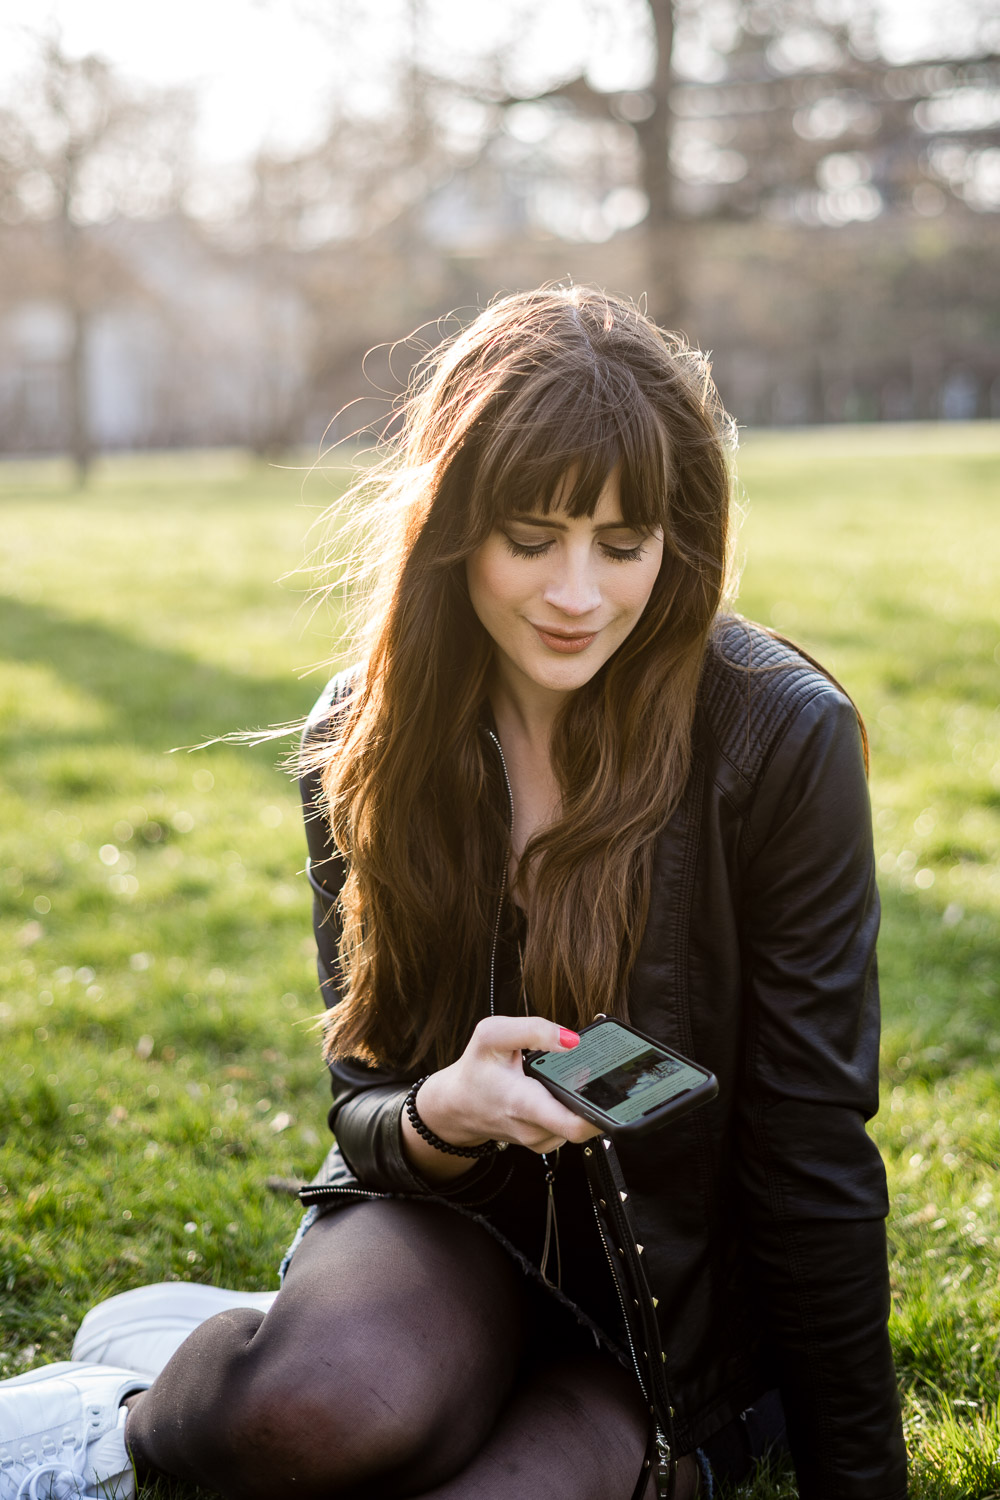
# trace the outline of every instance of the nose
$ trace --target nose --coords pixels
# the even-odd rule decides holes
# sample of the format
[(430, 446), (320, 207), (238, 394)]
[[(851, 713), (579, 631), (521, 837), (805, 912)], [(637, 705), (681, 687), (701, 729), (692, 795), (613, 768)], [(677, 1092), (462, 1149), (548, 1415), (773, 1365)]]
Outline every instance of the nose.
[(566, 616), (579, 617), (592, 613), (599, 608), (601, 601), (600, 588), (593, 569), (589, 546), (584, 553), (575, 554), (574, 549), (567, 549), (558, 556), (553, 570), (542, 593), (545, 603)]

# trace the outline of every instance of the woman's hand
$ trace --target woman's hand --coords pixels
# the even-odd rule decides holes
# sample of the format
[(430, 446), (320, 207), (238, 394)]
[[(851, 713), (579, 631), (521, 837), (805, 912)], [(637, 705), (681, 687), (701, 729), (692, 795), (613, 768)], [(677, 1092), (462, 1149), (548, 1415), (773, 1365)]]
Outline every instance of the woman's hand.
[[(541, 1083), (522, 1072), (522, 1050), (563, 1051), (577, 1045), (577, 1035), (544, 1018), (495, 1016), (481, 1020), (459, 1060), (429, 1077), (421, 1087), (416, 1101), (419, 1115), (430, 1130), (452, 1145), (470, 1146), (493, 1140), (519, 1144), (539, 1153), (553, 1151), (568, 1141), (582, 1142), (601, 1133), (599, 1129), (560, 1103)], [(413, 1164), (427, 1177), (442, 1179), (459, 1175), (470, 1167), (470, 1159), (444, 1155), (418, 1136), (404, 1115), (402, 1124), (404, 1145)]]

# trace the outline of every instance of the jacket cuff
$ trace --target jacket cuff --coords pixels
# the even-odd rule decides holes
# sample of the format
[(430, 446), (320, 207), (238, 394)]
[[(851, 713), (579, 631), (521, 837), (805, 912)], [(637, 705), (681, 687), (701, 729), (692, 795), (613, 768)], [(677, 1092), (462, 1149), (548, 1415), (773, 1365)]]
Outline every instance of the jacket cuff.
[(364, 1186), (380, 1191), (426, 1193), (429, 1187), (410, 1164), (402, 1145), (401, 1120), (407, 1089), (406, 1085), (376, 1087), (365, 1091), (340, 1108), (332, 1111), (330, 1123), (347, 1164)]
[(382, 1191), (461, 1199), (467, 1189), (478, 1185), (494, 1164), (495, 1157), (487, 1156), (470, 1164), (470, 1169), (458, 1177), (443, 1183), (429, 1181), (413, 1166), (405, 1152), (402, 1133), (403, 1108), (409, 1085), (377, 1087), (367, 1090), (336, 1111), (331, 1111), (331, 1124), (345, 1160), (363, 1186)]

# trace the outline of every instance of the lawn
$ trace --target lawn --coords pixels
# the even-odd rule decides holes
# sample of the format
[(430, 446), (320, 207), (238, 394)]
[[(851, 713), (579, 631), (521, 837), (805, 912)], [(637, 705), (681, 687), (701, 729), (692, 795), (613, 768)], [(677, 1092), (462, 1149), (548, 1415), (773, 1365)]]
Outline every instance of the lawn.
[[(276, 763), (286, 743), (170, 752), (234, 730), (292, 722), (307, 711), (336, 652), (336, 605), (310, 611), (303, 563), (309, 529), (338, 478), (267, 468), (226, 455), (106, 461), (88, 494), (73, 493), (59, 465), (0, 466), (0, 757), (0, 1226), (0, 1375), (66, 1354), (79, 1317), (97, 1297), (147, 1281), (180, 1277), (266, 1289), (298, 1217), (295, 1201), (264, 1182), (310, 1175), (324, 1146), (327, 1093), (312, 1021), (316, 1008), (303, 849), (294, 786)], [(862, 429), (746, 436), (740, 467), (744, 612), (791, 635), (828, 664), (855, 696), (871, 731), (873, 800), (883, 903), (884, 1101), (874, 1128), (889, 1165), (895, 1344), (917, 1500), (1000, 1495), (998, 1081), (1000, 1058), (1000, 623), (1000, 427)], [(756, 1484), (754, 1500), (795, 1494), (787, 1473)]]

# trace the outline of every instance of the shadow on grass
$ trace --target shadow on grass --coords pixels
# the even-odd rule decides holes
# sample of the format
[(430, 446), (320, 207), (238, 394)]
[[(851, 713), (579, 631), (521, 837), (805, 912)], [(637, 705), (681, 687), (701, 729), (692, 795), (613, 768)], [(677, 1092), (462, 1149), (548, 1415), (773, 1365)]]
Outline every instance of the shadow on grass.
[(58, 729), (20, 736), (21, 744), (87, 743), (117, 738), (150, 751), (163, 752), (237, 730), (300, 721), (320, 690), (315, 682), (302, 683), (290, 677), (253, 678), (201, 661), (188, 654), (149, 644), (98, 622), (80, 620), (43, 605), (0, 598), (0, 637), (7, 660), (42, 665), (57, 673), (68, 685), (101, 701), (109, 711), (110, 723), (95, 734)]

